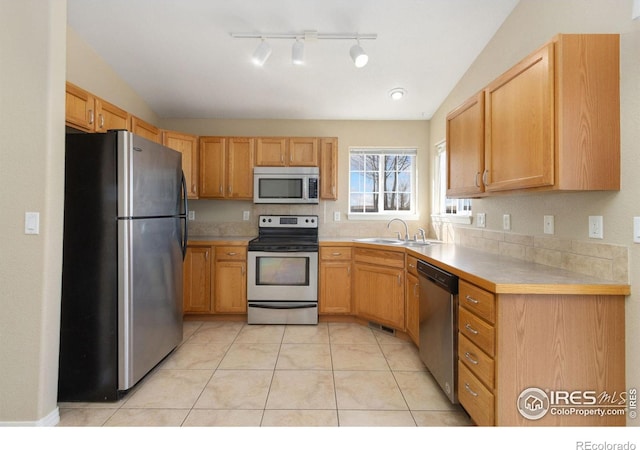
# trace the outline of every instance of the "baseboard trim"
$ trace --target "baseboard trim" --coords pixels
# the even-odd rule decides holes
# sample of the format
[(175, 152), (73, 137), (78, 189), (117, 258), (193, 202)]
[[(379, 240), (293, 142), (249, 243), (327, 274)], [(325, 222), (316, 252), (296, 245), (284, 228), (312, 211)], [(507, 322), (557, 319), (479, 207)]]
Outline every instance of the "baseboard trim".
[(59, 408), (56, 406), (54, 410), (46, 416), (36, 421), (22, 421), (4, 422), (0, 421), (0, 427), (45, 427), (56, 426), (59, 422), (60, 418), (59, 413)]

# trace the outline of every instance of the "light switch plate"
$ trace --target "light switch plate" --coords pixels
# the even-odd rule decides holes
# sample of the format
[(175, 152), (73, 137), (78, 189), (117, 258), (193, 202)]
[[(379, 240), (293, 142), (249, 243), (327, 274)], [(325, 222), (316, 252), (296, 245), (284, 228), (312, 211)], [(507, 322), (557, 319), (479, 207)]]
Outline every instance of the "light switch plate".
[(633, 217), (633, 242), (636, 243), (640, 243), (640, 217), (635, 216), (637, 217)]
[(481, 228), (485, 228), (486, 226), (486, 214), (484, 213), (477, 213), (476, 216), (476, 226)]
[(194, 221), (195, 219), (195, 211), (191, 210), (190, 212), (189, 210), (188, 216), (188, 220), (190, 221)]
[(334, 221), (336, 221), (336, 222), (341, 220), (341, 215), (339, 211), (335, 211), (334, 214)]
[(603, 239), (603, 216), (589, 216), (589, 238)]
[(250, 218), (250, 211), (243, 211), (243, 221), (248, 221)]
[(504, 214), (503, 217), (503, 230), (508, 231), (511, 229), (511, 219), (510, 214)]
[(39, 234), (39, 212), (25, 212), (25, 225), (24, 234), (31, 234), (35, 235)]

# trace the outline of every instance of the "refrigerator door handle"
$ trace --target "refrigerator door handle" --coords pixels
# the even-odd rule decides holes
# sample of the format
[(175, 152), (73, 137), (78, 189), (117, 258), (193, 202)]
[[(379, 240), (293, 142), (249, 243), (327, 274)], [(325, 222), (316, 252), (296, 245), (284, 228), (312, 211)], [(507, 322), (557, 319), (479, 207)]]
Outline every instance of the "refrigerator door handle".
[(182, 241), (182, 249), (183, 261), (186, 256), (187, 243), (188, 239), (188, 205), (187, 194), (186, 179), (183, 171), (182, 173), (181, 182), (184, 213), (183, 217), (181, 217), (184, 222), (183, 234)]

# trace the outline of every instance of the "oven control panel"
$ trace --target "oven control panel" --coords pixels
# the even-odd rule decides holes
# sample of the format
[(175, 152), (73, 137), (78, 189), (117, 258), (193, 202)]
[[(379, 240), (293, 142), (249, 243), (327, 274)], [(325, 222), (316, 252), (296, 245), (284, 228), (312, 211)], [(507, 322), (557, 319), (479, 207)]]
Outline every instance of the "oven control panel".
[(318, 215), (259, 215), (259, 228), (318, 228)]

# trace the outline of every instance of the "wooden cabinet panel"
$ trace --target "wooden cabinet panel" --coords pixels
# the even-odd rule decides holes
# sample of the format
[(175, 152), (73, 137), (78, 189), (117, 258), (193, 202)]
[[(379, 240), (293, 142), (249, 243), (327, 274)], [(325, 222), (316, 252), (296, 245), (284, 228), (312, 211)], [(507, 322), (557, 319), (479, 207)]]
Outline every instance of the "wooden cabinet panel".
[(483, 319), (492, 324), (495, 323), (495, 296), (494, 294), (462, 280), (459, 281), (459, 301), (460, 305), (466, 308)]
[(469, 340), (463, 334), (459, 333), (459, 343), (458, 350), (459, 360), (467, 366), (474, 374), (481, 381), (490, 389), (493, 389), (494, 385), (494, 359), (487, 355), (478, 347)]
[(191, 199), (198, 199), (198, 138), (197, 136), (165, 130), (163, 133), (163, 145), (182, 153), (182, 168), (185, 176), (188, 196), (187, 197)]
[(319, 142), (319, 154), (320, 198), (327, 200), (336, 200), (338, 197), (338, 138), (321, 138)]
[(289, 152), (288, 159), (288, 166), (301, 166), (318, 167), (318, 140), (315, 138), (305, 138), (301, 137), (299, 138), (290, 138), (288, 148)]
[(233, 137), (228, 139), (227, 160), (227, 192), (226, 197), (232, 199), (240, 199), (253, 200), (253, 180), (254, 150), (255, 142), (253, 138), (237, 138)]
[(161, 143), (162, 139), (160, 130), (156, 127), (147, 122), (135, 116), (131, 116), (131, 131), (135, 134), (154, 142)]
[[(490, 426), (494, 425), (495, 417), (495, 403), (493, 393), (482, 384), (464, 364), (458, 361), (458, 397), (461, 404), (467, 411), (476, 424), (480, 426)], [(515, 401), (513, 407), (515, 410)]]
[(322, 314), (352, 314), (351, 295), (352, 284), (351, 279), (352, 268), (351, 265), (352, 251), (352, 247), (338, 246), (327, 246), (321, 245), (319, 249), (319, 312)]
[(95, 131), (100, 132), (105, 132), (109, 130), (130, 130), (130, 114), (126, 111), (106, 101), (96, 97), (95, 102), (96, 116), (95, 127)]
[(225, 190), (226, 178), (225, 174), (227, 165), (226, 146), (226, 139), (221, 137), (201, 137), (199, 140), (199, 196), (202, 198), (225, 198)]
[(256, 157), (255, 166), (285, 166), (287, 162), (286, 163), (288, 140), (285, 138), (271, 138), (261, 137), (256, 140)]
[(241, 246), (217, 246), (216, 250), (215, 273), (215, 286), (214, 309), (216, 313), (246, 313), (247, 309), (247, 276), (246, 272), (247, 264), (247, 247)]
[(485, 90), (486, 111), (485, 146), (485, 190), (494, 191), (549, 186), (554, 185), (554, 44), (548, 44), (521, 62), (490, 84)]
[(485, 191), (482, 181), (482, 174), (484, 167), (484, 92), (480, 92), (447, 115), (446, 121), (447, 145), (447, 196), (452, 197), (472, 197)]
[(73, 84), (66, 82), (66, 97), (65, 101), (66, 123), (69, 126), (86, 131), (93, 131), (95, 123), (95, 96)]
[(183, 303), (184, 313), (212, 313), (211, 290), (211, 265), (213, 250), (211, 247), (188, 246), (186, 254), (183, 269)]
[(390, 267), (360, 263), (355, 262), (354, 267), (354, 302), (357, 315), (400, 330), (404, 329), (405, 300), (404, 295), (404, 270)]
[(494, 327), (485, 322), (473, 314), (469, 312), (464, 308), (459, 308), (459, 321), (458, 325), (459, 331), (475, 344), (492, 357), (495, 355), (495, 332)]

